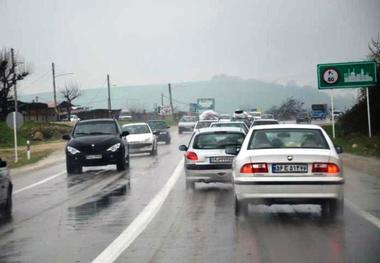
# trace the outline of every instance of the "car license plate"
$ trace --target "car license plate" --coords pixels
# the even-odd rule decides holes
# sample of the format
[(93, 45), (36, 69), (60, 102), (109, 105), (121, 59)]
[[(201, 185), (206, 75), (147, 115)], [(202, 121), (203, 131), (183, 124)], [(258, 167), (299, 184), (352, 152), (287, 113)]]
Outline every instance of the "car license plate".
[(160, 132), (161, 135), (165, 135), (167, 133), (165, 132)]
[(102, 155), (87, 155), (86, 158), (87, 160), (102, 159)]
[(234, 157), (232, 156), (218, 156), (214, 157), (210, 157), (210, 163), (232, 163)]
[(307, 173), (308, 171), (308, 165), (306, 164), (272, 164), (272, 172), (275, 173)]

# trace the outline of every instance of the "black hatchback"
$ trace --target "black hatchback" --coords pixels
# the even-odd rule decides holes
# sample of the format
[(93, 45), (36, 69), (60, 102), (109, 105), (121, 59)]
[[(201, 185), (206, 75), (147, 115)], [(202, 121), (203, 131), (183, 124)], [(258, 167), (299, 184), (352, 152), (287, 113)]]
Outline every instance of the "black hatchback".
[(166, 144), (170, 144), (171, 140), (171, 137), (169, 129), (170, 127), (165, 121), (161, 120), (151, 120), (147, 121), (147, 123), (151, 128), (153, 132), (153, 133), (157, 135), (157, 141), (162, 141), (166, 143)]
[(77, 122), (73, 129), (71, 134), (63, 136), (63, 139), (68, 140), (66, 147), (66, 167), (68, 173), (82, 173), (82, 166), (99, 166), (112, 164), (116, 164), (117, 170), (121, 171), (129, 167), (129, 154), (127, 141), (125, 136), (129, 134), (127, 131), (123, 132), (122, 131), (117, 121), (113, 119), (94, 119)]

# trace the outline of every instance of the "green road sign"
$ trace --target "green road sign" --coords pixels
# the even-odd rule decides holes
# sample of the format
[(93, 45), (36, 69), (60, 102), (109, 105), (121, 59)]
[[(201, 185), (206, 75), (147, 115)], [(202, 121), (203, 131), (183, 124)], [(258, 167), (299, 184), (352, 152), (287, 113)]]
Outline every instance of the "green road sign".
[(318, 89), (330, 89), (353, 88), (366, 87), (375, 86), (377, 82), (377, 66), (375, 61), (364, 61), (360, 62), (335, 63), (325, 64), (317, 64), (318, 84)]

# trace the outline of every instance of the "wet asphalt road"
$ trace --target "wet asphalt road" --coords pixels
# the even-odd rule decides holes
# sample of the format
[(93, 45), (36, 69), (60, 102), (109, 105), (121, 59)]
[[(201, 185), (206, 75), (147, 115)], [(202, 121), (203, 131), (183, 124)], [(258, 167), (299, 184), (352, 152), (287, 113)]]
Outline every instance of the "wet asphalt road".
[[(236, 219), (233, 212), (232, 190), (230, 185), (216, 184), (199, 184), (194, 192), (185, 190), (184, 175), (182, 174), (157, 215), (139, 237), (121, 254), (116, 262), (380, 262), (380, 229), (364, 218), (360, 211), (351, 206), (357, 207), (380, 219), (380, 177), (363, 174), (345, 168), (347, 182), (345, 186), (346, 203), (353, 205), (345, 207), (345, 214), (343, 219), (333, 222), (321, 218), (319, 206), (250, 206), (250, 216)], [(187, 143), (191, 134), (177, 135), (174, 131), (171, 145), (159, 145), (158, 155), (154, 157), (143, 155), (131, 157), (131, 168), (124, 173), (117, 172), (114, 166), (89, 168), (81, 175), (66, 176), (64, 162), (14, 178), (15, 191), (13, 216), (11, 220), (0, 222), (0, 262), (91, 262), (135, 219), (165, 184), (182, 158), (182, 154), (177, 149), (178, 145)]]

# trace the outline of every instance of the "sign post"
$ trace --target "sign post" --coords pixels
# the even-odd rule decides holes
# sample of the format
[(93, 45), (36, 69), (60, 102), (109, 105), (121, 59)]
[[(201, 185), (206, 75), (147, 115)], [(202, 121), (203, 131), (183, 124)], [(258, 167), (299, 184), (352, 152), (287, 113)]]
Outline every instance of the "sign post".
[[(335, 89), (358, 88), (366, 87), (367, 105), (368, 121), (369, 137), (372, 137), (371, 130), (371, 124), (370, 111), (369, 98), (368, 87), (376, 86), (377, 82), (377, 65), (375, 61), (363, 61), (359, 62), (334, 63), (324, 64), (317, 64), (318, 89), (322, 90), (327, 89)], [(335, 126), (333, 123), (333, 135), (335, 135)], [(334, 111), (332, 113), (332, 119), (334, 124)], [(333, 98), (331, 98), (332, 108), (332, 112), (333, 110)]]

